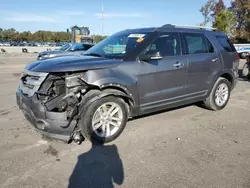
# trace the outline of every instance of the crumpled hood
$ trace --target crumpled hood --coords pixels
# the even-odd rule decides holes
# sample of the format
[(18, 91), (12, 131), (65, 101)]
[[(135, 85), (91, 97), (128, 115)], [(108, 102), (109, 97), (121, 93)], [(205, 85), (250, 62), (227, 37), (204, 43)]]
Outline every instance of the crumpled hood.
[(68, 56), (58, 57), (42, 60), (38, 60), (31, 63), (24, 68), (30, 71), (41, 72), (65, 72), (78, 71), (89, 70), (107, 68), (117, 66), (121, 63), (121, 60), (108, 59), (104, 58), (88, 56), (78, 56), (74, 55), (76, 56)]

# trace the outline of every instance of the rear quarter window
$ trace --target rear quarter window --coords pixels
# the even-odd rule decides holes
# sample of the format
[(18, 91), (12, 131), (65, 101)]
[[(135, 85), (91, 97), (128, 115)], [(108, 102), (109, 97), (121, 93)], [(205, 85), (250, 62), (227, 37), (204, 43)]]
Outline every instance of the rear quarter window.
[(223, 36), (216, 36), (216, 38), (221, 46), (228, 52), (236, 52), (236, 50), (233, 44), (232, 43), (227, 37)]

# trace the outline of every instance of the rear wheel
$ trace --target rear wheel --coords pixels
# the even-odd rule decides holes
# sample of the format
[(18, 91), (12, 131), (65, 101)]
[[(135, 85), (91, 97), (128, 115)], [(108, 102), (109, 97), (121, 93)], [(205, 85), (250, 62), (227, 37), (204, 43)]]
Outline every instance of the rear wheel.
[(126, 104), (123, 99), (111, 96), (108, 96), (95, 101), (89, 105), (86, 109), (85, 113), (82, 114), (80, 122), (81, 122), (81, 127), (83, 135), (87, 138), (92, 141), (96, 141), (104, 143), (113, 141), (121, 134), (124, 129), (127, 122), (128, 116), (128, 112)]
[(227, 79), (223, 78), (219, 78), (216, 82), (210, 94), (206, 100), (204, 102), (205, 107), (211, 110), (217, 111), (218, 110), (222, 110), (227, 104), (229, 100), (230, 96), (231, 88), (231, 84)]

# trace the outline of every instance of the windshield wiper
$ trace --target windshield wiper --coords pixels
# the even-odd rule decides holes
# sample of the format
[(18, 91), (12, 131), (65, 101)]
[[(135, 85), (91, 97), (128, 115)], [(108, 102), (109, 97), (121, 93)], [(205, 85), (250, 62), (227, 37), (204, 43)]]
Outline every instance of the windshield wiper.
[(95, 53), (90, 53), (86, 54), (83, 55), (87, 56), (91, 56), (100, 57), (104, 57), (102, 55)]

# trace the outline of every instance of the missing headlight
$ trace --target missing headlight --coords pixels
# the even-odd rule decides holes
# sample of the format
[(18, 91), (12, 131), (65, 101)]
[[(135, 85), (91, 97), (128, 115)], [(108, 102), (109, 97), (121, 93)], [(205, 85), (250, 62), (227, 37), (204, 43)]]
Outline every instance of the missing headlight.
[(83, 73), (78, 73), (76, 74), (66, 75), (65, 82), (67, 88), (77, 87), (78, 86), (82, 86), (82, 83), (80, 78), (83, 76)]

